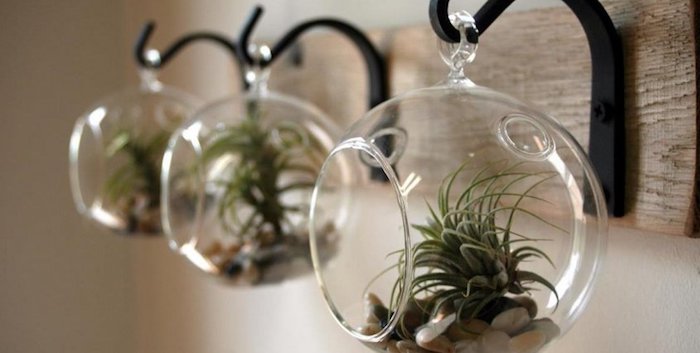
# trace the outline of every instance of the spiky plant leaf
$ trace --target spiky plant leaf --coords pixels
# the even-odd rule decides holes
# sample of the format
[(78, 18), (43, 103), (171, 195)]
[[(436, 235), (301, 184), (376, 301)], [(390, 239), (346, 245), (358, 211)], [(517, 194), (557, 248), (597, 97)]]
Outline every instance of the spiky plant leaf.
[[(422, 298), (426, 301), (424, 305), (434, 315), (445, 305), (453, 306), (460, 318), (474, 318), (498, 299), (510, 293), (521, 294), (531, 290), (530, 284), (540, 284), (552, 292), (558, 300), (556, 289), (549, 281), (536, 273), (519, 270), (519, 263), (537, 258), (553, 263), (547, 254), (534, 245), (540, 240), (512, 230), (516, 214), (528, 216), (556, 230), (565, 231), (523, 206), (524, 201), (552, 205), (546, 200), (531, 193), (555, 175), (551, 173), (533, 173), (521, 170), (522, 163), (503, 167), (493, 174), (491, 165), (475, 173), (461, 192), (454, 199), (452, 193), (466, 168), (462, 166), (445, 178), (439, 189), (435, 206), (427, 202), (429, 216), (426, 223), (411, 225), (424, 239), (413, 246), (413, 268), (420, 273), (413, 280), (409, 291), (414, 301)], [(400, 321), (396, 334), (409, 340), (412, 335)], [(398, 269), (400, 275), (395, 284), (395, 290), (403, 281), (402, 272), (403, 268), (400, 263), (391, 268)], [(391, 307), (396, 307), (398, 298), (396, 293), (391, 294)], [(515, 244), (526, 244), (514, 250), (510, 248)]]

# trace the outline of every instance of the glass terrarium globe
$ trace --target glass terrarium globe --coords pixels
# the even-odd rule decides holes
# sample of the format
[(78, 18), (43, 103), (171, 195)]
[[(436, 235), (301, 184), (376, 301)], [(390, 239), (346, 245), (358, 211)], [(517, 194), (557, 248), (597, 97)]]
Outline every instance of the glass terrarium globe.
[(117, 233), (127, 235), (153, 235), (161, 233), (160, 198), (160, 170), (162, 157), (170, 135), (196, 108), (197, 100), (187, 94), (165, 86), (158, 82), (152, 72), (143, 72), (141, 86), (127, 89), (100, 100), (76, 121), (70, 140), (69, 159), (71, 188), (76, 206), (79, 212), (91, 220)]
[[(556, 120), (511, 97), (472, 83), (462, 75), (462, 65), (471, 61), (476, 46), (462, 41), (443, 56), (453, 69), (446, 81), (434, 87), (415, 90), (379, 105), (349, 129), (325, 161), (315, 187), (310, 210), (311, 249), (318, 282), (334, 317), (347, 332), (376, 350), (389, 352), (504, 353), (536, 352), (566, 332), (586, 306), (601, 262), (607, 235), (607, 213), (601, 188), (587, 156), (571, 135)], [(333, 258), (329, 260), (315, 229), (332, 223), (338, 239)], [(353, 178), (342, 182), (333, 176), (350, 169)]]
[[(308, 241), (308, 202), (320, 166), (339, 136), (339, 130), (316, 108), (295, 98), (266, 91), (264, 82), (256, 82), (249, 93), (215, 102), (197, 112), (193, 119), (176, 131), (170, 142), (163, 162), (163, 224), (171, 247), (203, 271), (220, 277), (235, 285), (253, 285), (273, 283), (307, 273), (312, 273)], [(328, 253), (332, 253), (334, 230), (329, 222), (316, 230), (319, 241)]]

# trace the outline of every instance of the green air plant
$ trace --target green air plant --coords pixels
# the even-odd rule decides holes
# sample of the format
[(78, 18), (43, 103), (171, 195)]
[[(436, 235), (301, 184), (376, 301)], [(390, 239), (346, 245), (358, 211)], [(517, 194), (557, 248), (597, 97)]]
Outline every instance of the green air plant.
[[(301, 237), (292, 217), (305, 217), (307, 210), (304, 199), (292, 196), (294, 192), (311, 191), (325, 154), (319, 142), (300, 126), (292, 122), (286, 121), (265, 127), (260, 118), (262, 113), (256, 103), (249, 103), (247, 116), (242, 122), (215, 133), (202, 154), (203, 171), (222, 161), (230, 161), (229, 167), (214, 180), (218, 191), (217, 215), (222, 226), (237, 245), (229, 253), (227, 261), (218, 266), (230, 276), (237, 276), (243, 266), (240, 262), (246, 260), (239, 253), (241, 244), (248, 244), (256, 248), (269, 248), (277, 245), (307, 247), (307, 244), (298, 244)], [(222, 248), (220, 244), (214, 243), (213, 249)]]
[(169, 131), (159, 131), (149, 136), (136, 136), (130, 129), (121, 129), (112, 139), (106, 149), (106, 155), (109, 159), (123, 157), (123, 163), (108, 178), (104, 187), (106, 199), (121, 208), (127, 222), (124, 230), (128, 232), (160, 233), (160, 163), (170, 135)]
[[(453, 190), (463, 173), (465, 165), (451, 174), (440, 184), (435, 206), (426, 201), (430, 216), (426, 223), (411, 225), (423, 238), (413, 246), (412, 266), (416, 274), (410, 286), (409, 308), (400, 319), (393, 336), (408, 340), (416, 340), (416, 330), (429, 322), (439, 319), (447, 313), (454, 313), (457, 323), (472, 320), (489, 323), (499, 314), (518, 305), (513, 296), (526, 294), (535, 289), (532, 285), (542, 285), (558, 297), (555, 287), (546, 279), (536, 273), (520, 269), (520, 263), (540, 258), (554, 266), (549, 256), (534, 244), (545, 239), (535, 239), (514, 231), (513, 226), (517, 213), (531, 217), (559, 231), (565, 231), (522, 206), (527, 201), (531, 204), (551, 205), (548, 201), (534, 195), (532, 191), (554, 177), (554, 173), (533, 173), (519, 170), (523, 163), (503, 168), (496, 172), (488, 172), (496, 165), (491, 165), (475, 174), (458, 194)], [(396, 252), (399, 259), (394, 267), (399, 269), (400, 274), (392, 293), (390, 307), (384, 312), (386, 316), (398, 306), (398, 294), (403, 282), (402, 271), (405, 266), (404, 252)]]

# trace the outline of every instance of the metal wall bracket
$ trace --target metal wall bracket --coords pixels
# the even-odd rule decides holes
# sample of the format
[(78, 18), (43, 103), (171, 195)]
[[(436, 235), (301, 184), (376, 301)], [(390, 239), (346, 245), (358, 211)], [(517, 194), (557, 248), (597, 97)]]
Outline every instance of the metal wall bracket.
[[(368, 108), (372, 108), (388, 99), (388, 84), (385, 60), (376, 48), (364, 33), (352, 25), (342, 20), (329, 18), (319, 18), (300, 23), (291, 29), (276, 43), (272, 46), (270, 59), (258, 64), (264, 67), (270, 65), (298, 40), (301, 35), (312, 29), (320, 27), (332, 29), (344, 35), (353, 42), (362, 55), (367, 67), (369, 91)], [(239, 45), (243, 59), (248, 65), (253, 64), (253, 60), (249, 53), (245, 50), (248, 46), (252, 32), (263, 12), (262, 6), (256, 6), (244, 25), (240, 35)]]
[(156, 27), (154, 21), (148, 21), (143, 27), (134, 45), (134, 57), (137, 63), (141, 68), (148, 69), (160, 69), (171, 60), (174, 56), (188, 45), (200, 41), (205, 41), (220, 45), (226, 49), (232, 56), (235, 60), (240, 76), (243, 88), (247, 90), (248, 84), (244, 77), (245, 73), (243, 69), (241, 51), (238, 47), (237, 43), (227, 38), (221, 34), (210, 32), (195, 32), (187, 34), (177, 40), (166, 49), (159, 53), (159, 59), (154, 62), (150, 60), (146, 57), (147, 45)]
[[(589, 143), (589, 157), (599, 176), (606, 199), (609, 214), (619, 218), (625, 214), (624, 198), (625, 194), (625, 145), (624, 68), (622, 44), (614, 24), (602, 5), (596, 0), (563, 0), (574, 13), (580, 22), (586, 34), (591, 52), (592, 68), (591, 117)], [(448, 6), (450, 0), (431, 0), (429, 11), (431, 24), (437, 35), (443, 40), (451, 42), (458, 42), (461, 34), (450, 24)], [(488, 28), (515, 0), (489, 0), (474, 16), (479, 35), (483, 34)], [(470, 40), (473, 34), (468, 33)]]

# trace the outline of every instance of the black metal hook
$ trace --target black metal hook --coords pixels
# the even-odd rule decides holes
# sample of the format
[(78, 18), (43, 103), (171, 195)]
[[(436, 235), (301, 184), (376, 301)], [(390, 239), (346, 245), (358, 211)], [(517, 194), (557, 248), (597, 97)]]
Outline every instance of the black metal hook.
[[(562, 0), (576, 15), (586, 34), (590, 48), (592, 64), (591, 118), (590, 129), (589, 157), (599, 176), (605, 193), (609, 213), (616, 217), (624, 216), (625, 162), (624, 86), (624, 68), (622, 44), (614, 24), (603, 6), (596, 0)], [(434, 31), (441, 39), (451, 42), (460, 42), (460, 33), (450, 24), (448, 9), (449, 0), (431, 0), (429, 14)], [(488, 0), (474, 17), (480, 35), (484, 33), (489, 27), (515, 0)]]
[[(271, 49), (270, 59), (257, 64), (263, 67), (269, 66), (305, 32), (310, 29), (317, 27), (327, 27), (338, 31), (350, 39), (360, 51), (367, 65), (369, 88), (369, 99), (368, 104), (370, 108), (374, 107), (387, 99), (388, 95), (387, 75), (384, 59), (369, 39), (359, 29), (348, 23), (337, 19), (321, 18), (301, 23), (294, 27), (281, 38)], [(240, 35), (239, 44), (243, 60), (248, 64), (253, 64), (254, 60), (247, 50), (251, 35), (263, 12), (262, 6), (256, 6), (243, 27)]]
[(196, 32), (188, 34), (180, 38), (160, 54), (159, 62), (149, 62), (146, 57), (146, 52), (147, 44), (155, 28), (155, 24), (152, 20), (145, 24), (134, 45), (134, 53), (136, 61), (141, 68), (148, 68), (157, 69), (161, 68), (167, 63), (181, 50), (189, 44), (198, 41), (209, 41), (220, 45), (226, 49), (234, 58), (238, 67), (244, 87), (247, 89), (248, 85), (244, 78), (245, 73), (242, 68), (242, 60), (241, 51), (235, 42), (218, 33), (208, 32)]

